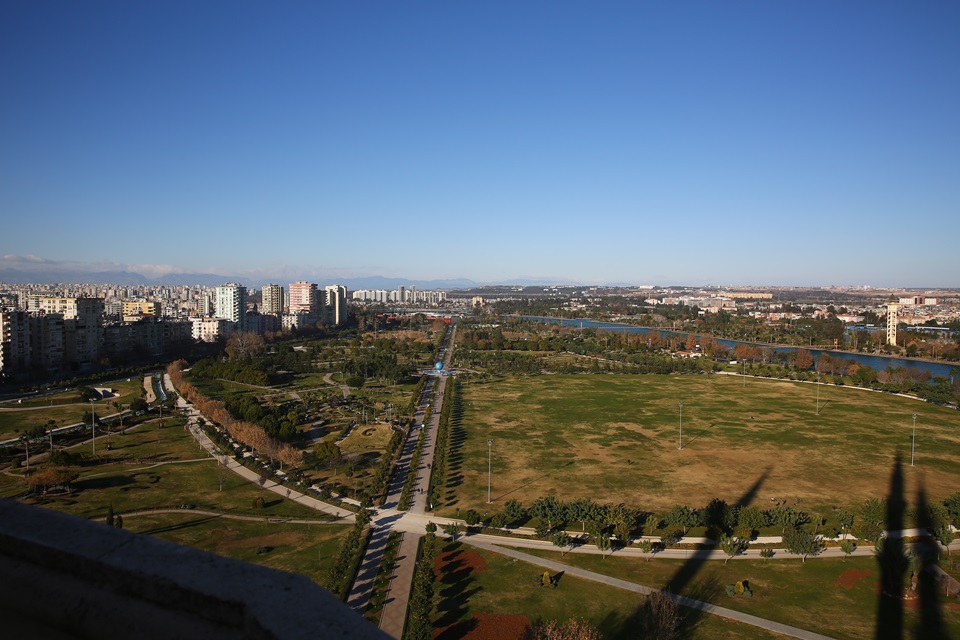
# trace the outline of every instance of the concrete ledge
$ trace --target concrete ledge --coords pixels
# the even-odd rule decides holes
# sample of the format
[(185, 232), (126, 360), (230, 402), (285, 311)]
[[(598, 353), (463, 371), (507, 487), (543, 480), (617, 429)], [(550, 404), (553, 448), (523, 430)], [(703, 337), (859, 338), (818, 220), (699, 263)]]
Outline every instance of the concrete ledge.
[(0, 601), (5, 609), (67, 634), (88, 638), (136, 637), (144, 640), (203, 637), (207, 639), (247, 638), (259, 640), (312, 638), (386, 638), (384, 634), (334, 597), (304, 577), (222, 557), (63, 514), (7, 500), (0, 500)]

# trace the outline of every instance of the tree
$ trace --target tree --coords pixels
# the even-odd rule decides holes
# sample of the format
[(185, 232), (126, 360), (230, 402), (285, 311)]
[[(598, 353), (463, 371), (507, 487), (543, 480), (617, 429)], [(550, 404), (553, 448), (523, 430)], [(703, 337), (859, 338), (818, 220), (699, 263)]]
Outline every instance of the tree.
[(748, 547), (747, 542), (739, 538), (730, 536), (724, 536), (720, 542), (720, 546), (727, 556), (724, 563), (725, 565), (729, 559), (743, 552)]
[(519, 500), (511, 499), (504, 504), (504, 514), (511, 525), (526, 517), (526, 511)]
[(796, 353), (796, 360), (795, 362), (797, 369), (806, 370), (813, 366), (814, 361), (809, 351), (805, 349), (798, 349)]
[(950, 517), (950, 520), (954, 526), (960, 527), (960, 492), (956, 492), (947, 498), (944, 502), (945, 507), (946, 507)]
[(844, 553), (844, 562), (846, 559), (846, 557), (853, 553), (856, 549), (856, 545), (854, 541), (850, 539), (845, 539), (841, 541), (840, 546), (841, 551)]
[(114, 511), (111, 502), (108, 506), (107, 514), (105, 520), (105, 524), (109, 527), (115, 527), (115, 520)]
[(148, 410), (149, 406), (147, 402), (142, 398), (136, 398), (131, 401), (129, 407), (130, 411), (135, 414), (139, 414), (144, 412)]
[(26, 460), (26, 467), (28, 471), (30, 467), (29, 460), (29, 446), (31, 443), (40, 439), (47, 435), (47, 431), (45, 427), (41, 426), (35, 426), (23, 433), (18, 439), (25, 446)]
[(669, 594), (662, 591), (652, 591), (641, 604), (636, 611), (634, 618), (634, 637), (652, 640), (674, 640), (679, 637), (680, 626), (679, 605)]
[(760, 557), (765, 561), (770, 558), (774, 556), (774, 550), (767, 548), (760, 550)]
[(80, 401), (84, 403), (101, 399), (101, 394), (94, 389), (90, 387), (80, 387), (78, 390), (78, 394)]
[(846, 537), (848, 531), (852, 526), (854, 521), (854, 517), (852, 513), (844, 509), (843, 509), (838, 513), (838, 518), (844, 538)]
[(538, 498), (533, 502), (528, 510), (530, 515), (546, 522), (549, 529), (553, 529), (554, 523), (562, 519), (564, 514), (563, 504), (552, 496), (543, 496)]
[(262, 337), (252, 332), (237, 332), (229, 337), (225, 350), (229, 358), (236, 360), (246, 359), (262, 352), (264, 348), (264, 341)]
[(572, 539), (565, 531), (560, 531), (553, 535), (551, 539), (552, 544), (561, 549), (561, 558), (565, 554), (564, 550), (571, 546)]
[(867, 499), (861, 506), (854, 521), (854, 532), (857, 537), (863, 539), (873, 542), (880, 540), (884, 530), (884, 525), (886, 518), (886, 506), (882, 500), (875, 498)]
[(666, 517), (667, 523), (671, 525), (681, 527), (685, 536), (690, 527), (699, 525), (699, 517), (695, 510), (688, 506), (678, 504), (673, 507)]
[(437, 526), (434, 522), (430, 521), (425, 527), (425, 531), (428, 533), (434, 533), (436, 532), (438, 527)]
[(324, 441), (317, 444), (314, 448), (314, 453), (320, 463), (327, 467), (330, 467), (338, 464), (342, 457), (342, 452), (338, 445), (331, 441)]
[(563, 623), (553, 620), (546, 621), (538, 620), (533, 624), (529, 640), (602, 640), (603, 636), (598, 630), (582, 619), (572, 618)]
[(501, 512), (498, 512), (491, 517), (490, 526), (495, 529), (502, 529), (506, 527), (507, 521), (505, 514)]
[(768, 514), (757, 506), (753, 505), (742, 508), (738, 513), (738, 528), (750, 532), (750, 538), (764, 528), (769, 525), (769, 519)]
[(797, 555), (801, 555), (803, 564), (807, 556), (815, 556), (819, 554), (823, 547), (822, 542), (813, 534), (799, 528), (791, 528), (785, 534), (783, 540), (786, 548), (789, 552)]
[[(646, 555), (651, 554), (654, 550), (654, 544), (650, 540), (646, 539), (641, 539), (637, 545), (641, 552)], [(649, 561), (649, 556), (646, 560)]]
[(610, 551), (611, 547), (611, 541), (609, 535), (604, 533), (600, 533), (599, 535), (595, 536), (594, 541), (596, 546), (601, 552), (603, 558), (605, 559), (606, 553)]
[(449, 536), (454, 542), (462, 530), (462, 526), (457, 523), (452, 522), (444, 525), (443, 530), (445, 534)]

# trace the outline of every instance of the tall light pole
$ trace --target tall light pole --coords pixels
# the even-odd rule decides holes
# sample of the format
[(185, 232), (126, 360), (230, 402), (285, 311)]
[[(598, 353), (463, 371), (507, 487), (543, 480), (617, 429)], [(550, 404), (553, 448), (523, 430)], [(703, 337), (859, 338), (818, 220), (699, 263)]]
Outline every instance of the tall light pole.
[(819, 372), (817, 375), (817, 384), (816, 391), (817, 389), (816, 400), (816, 415), (819, 415), (820, 411), (819, 400), (820, 387), (821, 379), (821, 375)]
[(912, 414), (913, 422), (913, 431), (911, 449), (911, 467), (915, 466), (914, 465), (915, 439), (916, 433), (916, 423), (917, 413)]
[(488, 439), (488, 496), (487, 503), (490, 504), (491, 502), (491, 469), (492, 443), (492, 439)]
[(678, 403), (679, 409), (679, 443), (678, 450), (682, 450), (682, 411), (683, 403), (682, 401)]
[(95, 431), (95, 414), (94, 403), (93, 399), (90, 400), (91, 408), (91, 417), (92, 439), (92, 454), (95, 455), (95, 440), (96, 436)]

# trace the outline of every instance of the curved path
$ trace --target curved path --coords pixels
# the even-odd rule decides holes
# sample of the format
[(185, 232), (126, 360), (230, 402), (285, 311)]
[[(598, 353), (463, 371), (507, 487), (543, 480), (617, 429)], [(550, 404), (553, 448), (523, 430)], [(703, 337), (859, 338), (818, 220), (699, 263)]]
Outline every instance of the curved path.
[(143, 510), (128, 512), (121, 514), (125, 517), (147, 516), (159, 514), (193, 514), (233, 520), (260, 522), (274, 524), (316, 524), (320, 525), (337, 524), (344, 524), (341, 522), (330, 520), (291, 519), (266, 516), (245, 516), (223, 512), (195, 509), (185, 509), (163, 508), (164, 509)]

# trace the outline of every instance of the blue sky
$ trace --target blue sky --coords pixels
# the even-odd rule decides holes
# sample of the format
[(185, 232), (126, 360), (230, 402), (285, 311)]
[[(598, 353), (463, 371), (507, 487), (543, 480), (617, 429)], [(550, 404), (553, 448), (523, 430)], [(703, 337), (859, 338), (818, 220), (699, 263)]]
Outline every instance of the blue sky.
[(960, 287), (960, 4), (953, 2), (294, 2), (45, 2), (10, 0), (0, 5), (0, 250), (2, 266), (36, 259), (127, 266), (155, 274), (167, 270), (283, 278), (376, 275), (422, 279), (464, 277), (487, 282), (534, 278), (593, 283), (679, 284), (853, 284)]

